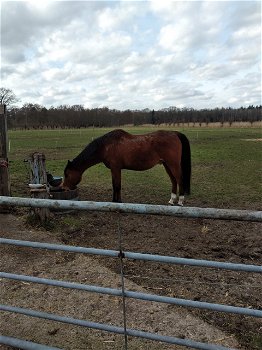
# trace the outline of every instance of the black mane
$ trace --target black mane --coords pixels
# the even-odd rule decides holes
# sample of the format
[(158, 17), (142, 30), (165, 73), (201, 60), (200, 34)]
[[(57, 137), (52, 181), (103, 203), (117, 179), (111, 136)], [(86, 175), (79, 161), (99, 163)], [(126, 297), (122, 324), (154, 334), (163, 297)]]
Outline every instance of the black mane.
[(122, 135), (127, 134), (124, 130), (118, 129), (111, 131), (97, 138), (89, 143), (78, 156), (75, 157), (72, 161), (68, 163), (67, 168), (74, 169), (82, 168), (82, 165), (87, 163), (88, 162), (93, 162), (97, 163), (100, 162), (99, 157), (99, 153), (102, 147), (103, 148), (106, 144), (110, 143), (115, 142), (120, 139)]

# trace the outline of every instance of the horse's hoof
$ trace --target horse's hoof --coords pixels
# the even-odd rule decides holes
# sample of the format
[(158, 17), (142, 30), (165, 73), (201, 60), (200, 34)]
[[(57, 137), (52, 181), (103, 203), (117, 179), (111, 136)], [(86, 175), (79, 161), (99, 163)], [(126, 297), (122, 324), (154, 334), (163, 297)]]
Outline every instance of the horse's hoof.
[(184, 206), (183, 203), (177, 203), (178, 206), (183, 207)]
[(172, 206), (176, 205), (175, 204), (173, 201), (169, 201), (168, 204)]

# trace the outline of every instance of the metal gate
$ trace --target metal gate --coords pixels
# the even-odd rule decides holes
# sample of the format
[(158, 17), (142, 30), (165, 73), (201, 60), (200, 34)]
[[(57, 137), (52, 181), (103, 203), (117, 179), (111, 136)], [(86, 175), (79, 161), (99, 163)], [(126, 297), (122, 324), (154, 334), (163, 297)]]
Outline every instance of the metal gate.
[[(123, 251), (120, 242), (119, 250), (108, 250), (26, 241), (1, 238), (0, 242), (3, 244), (41, 249), (79, 253), (112, 257), (119, 259), (121, 268), (121, 277), (122, 285), (120, 289), (108, 288), (91, 285), (66, 282), (58, 280), (1, 272), (0, 277), (3, 278), (41, 284), (105, 294), (121, 297), (123, 302), (123, 314), (124, 326), (120, 327), (62, 316), (30, 309), (15, 307), (8, 305), (1, 305), (0, 309), (4, 311), (76, 325), (124, 335), (125, 349), (128, 349), (128, 335), (197, 349), (215, 350), (223, 350), (230, 349), (223, 346), (199, 342), (188, 339), (182, 339), (170, 336), (166, 336), (127, 328), (126, 324), (125, 299), (130, 298), (172, 304), (187, 307), (197, 308), (262, 318), (262, 311), (254, 309), (182, 299), (125, 290), (123, 270), (123, 259), (141, 260), (180, 265), (184, 265), (240, 271), (262, 273), (262, 266), (202, 260), (129, 252)], [(160, 205), (128, 204), (105, 202), (67, 201), (6, 197), (0, 196), (0, 205), (34, 207), (61, 209), (67, 209), (141, 214), (162, 215), (169, 215), (179, 217), (250, 221), (262, 222), (262, 211), (232, 210), (208, 208), (171, 207)], [(1, 343), (24, 349), (45, 350), (58, 349), (10, 337), (2, 336), (0, 340)]]

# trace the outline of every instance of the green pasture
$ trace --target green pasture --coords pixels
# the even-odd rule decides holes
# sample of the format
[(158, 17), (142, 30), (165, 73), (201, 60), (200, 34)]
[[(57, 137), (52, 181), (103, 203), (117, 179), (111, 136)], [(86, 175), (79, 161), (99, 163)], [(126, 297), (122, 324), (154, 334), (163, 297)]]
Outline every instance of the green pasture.
[[(253, 209), (262, 209), (261, 172), (262, 168), (261, 143), (258, 139), (262, 138), (261, 128), (223, 128), (193, 127), (191, 128), (174, 128), (188, 135), (191, 144), (192, 160), (192, 193), (187, 199), (186, 205), (194, 206)], [(28, 172), (27, 165), (24, 161), (32, 153), (37, 151), (45, 154), (47, 170), (57, 176), (62, 176), (64, 168), (68, 159), (72, 159), (93, 139), (111, 130), (104, 128), (91, 128), (85, 129), (31, 130), (10, 130), (8, 134), (10, 151), (9, 151), (11, 186), (13, 196), (28, 196)], [(159, 204), (166, 204), (169, 199), (171, 184), (162, 166), (157, 166), (153, 169), (143, 172), (123, 171), (122, 182), (122, 201), (129, 202)], [(82, 200), (96, 200), (96, 192), (100, 192), (100, 196), (97, 200), (111, 201), (111, 177), (110, 172), (102, 163), (87, 170), (79, 187)], [(144, 133), (156, 130), (156, 127), (127, 127), (123, 129), (135, 134)]]

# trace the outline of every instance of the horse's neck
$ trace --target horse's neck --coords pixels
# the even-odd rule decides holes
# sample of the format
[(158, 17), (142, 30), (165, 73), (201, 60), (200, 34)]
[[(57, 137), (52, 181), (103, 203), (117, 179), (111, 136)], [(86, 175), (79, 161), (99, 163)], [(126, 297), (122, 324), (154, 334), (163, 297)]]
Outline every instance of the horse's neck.
[(98, 161), (99, 160), (94, 160), (90, 158), (86, 160), (84, 160), (78, 161), (76, 157), (73, 161), (74, 162), (75, 160), (75, 164), (78, 171), (79, 170), (82, 174), (85, 171), (89, 168), (101, 162), (100, 160)]
[(88, 147), (80, 153), (73, 161), (75, 164), (75, 165), (82, 173), (89, 168), (101, 162), (102, 161), (99, 156), (97, 152), (90, 150)]

